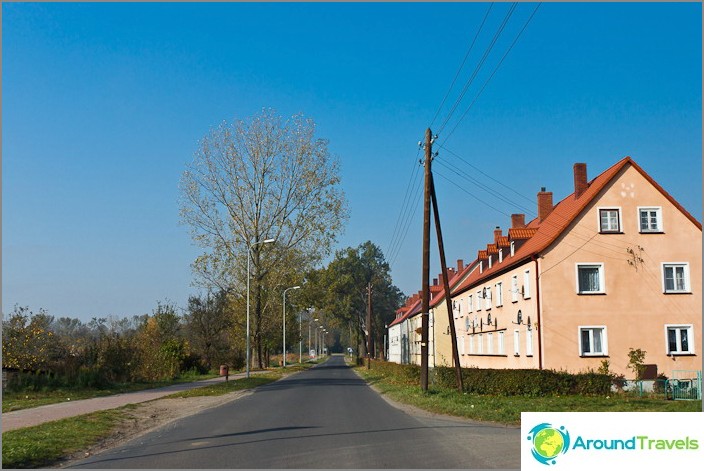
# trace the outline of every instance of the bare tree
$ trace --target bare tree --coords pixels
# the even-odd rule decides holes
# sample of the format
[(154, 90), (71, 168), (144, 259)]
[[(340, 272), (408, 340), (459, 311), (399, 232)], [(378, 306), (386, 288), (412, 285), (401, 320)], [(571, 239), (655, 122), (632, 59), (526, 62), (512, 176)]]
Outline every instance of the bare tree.
[[(181, 182), (181, 220), (191, 227), (192, 238), (206, 251), (192, 264), (199, 285), (237, 293), (245, 297), (247, 255), (251, 254), (254, 325), (254, 340), (260, 368), (262, 364), (262, 320), (267, 310), (262, 296), (263, 288), (276, 286), (265, 282), (270, 271), (281, 273), (283, 264), (295, 259), (295, 264), (287, 266), (289, 271), (302, 273), (328, 255), (347, 218), (346, 201), (340, 188), (339, 163), (329, 153), (327, 141), (315, 138), (315, 123), (299, 114), (285, 120), (271, 110), (264, 110), (258, 115), (245, 121), (224, 122), (203, 139), (192, 163), (184, 173)], [(275, 244), (254, 244), (265, 239), (276, 239)]]

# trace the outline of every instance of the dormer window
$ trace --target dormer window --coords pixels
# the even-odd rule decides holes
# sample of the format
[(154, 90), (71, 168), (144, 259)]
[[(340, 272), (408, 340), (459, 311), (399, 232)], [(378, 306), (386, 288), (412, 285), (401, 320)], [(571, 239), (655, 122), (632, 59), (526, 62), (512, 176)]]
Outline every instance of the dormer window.
[(515, 241), (511, 241), (510, 244), (510, 255), (513, 256), (515, 255)]
[(499, 249), (498, 257), (499, 261), (499, 263), (502, 263), (503, 259), (503, 249)]
[(492, 266), (492, 261), (493, 255), (490, 255), (488, 259), (488, 268), (491, 268)]

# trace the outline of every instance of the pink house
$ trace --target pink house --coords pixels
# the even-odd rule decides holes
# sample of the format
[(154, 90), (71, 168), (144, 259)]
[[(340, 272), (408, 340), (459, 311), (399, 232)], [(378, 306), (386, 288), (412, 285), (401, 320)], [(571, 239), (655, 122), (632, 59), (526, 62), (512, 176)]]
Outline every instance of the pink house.
[[(650, 369), (669, 376), (676, 370), (701, 371), (702, 293), (702, 225), (630, 158), (626, 157), (589, 182), (585, 163), (574, 164), (574, 192), (554, 205), (552, 193), (543, 189), (537, 194), (538, 216), (526, 224), (524, 215), (513, 215), (507, 235), (497, 226), (492, 242), (478, 252), (475, 268), (452, 292), (458, 346), (462, 367), (501, 368), (534, 368), (581, 372), (607, 366), (611, 372), (633, 378), (635, 374), (628, 368), (630, 348), (646, 351), (645, 364), (656, 365)], [(442, 352), (448, 359), (451, 352)]]

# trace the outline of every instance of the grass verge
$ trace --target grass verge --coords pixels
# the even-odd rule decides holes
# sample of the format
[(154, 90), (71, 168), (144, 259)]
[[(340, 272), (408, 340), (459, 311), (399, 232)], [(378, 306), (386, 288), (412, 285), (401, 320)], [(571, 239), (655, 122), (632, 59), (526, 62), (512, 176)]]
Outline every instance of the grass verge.
[(129, 383), (117, 384), (112, 387), (101, 389), (87, 388), (81, 389), (75, 388), (65, 388), (48, 391), (27, 391), (17, 392), (3, 391), (2, 400), (2, 413), (8, 412), (51, 404), (112, 395), (149, 389), (158, 388), (180, 383), (198, 381), (215, 377), (215, 373), (205, 375), (189, 375), (170, 381), (143, 383)]
[(511, 397), (466, 394), (458, 394), (456, 390), (452, 390), (430, 386), (426, 393), (417, 385), (410, 385), (399, 381), (390, 376), (386, 376), (362, 366), (355, 369), (366, 381), (392, 400), (417, 407), (426, 411), (481, 421), (493, 422), (508, 425), (520, 425), (521, 412), (643, 412), (647, 411), (672, 412), (702, 412), (702, 405), (701, 401), (670, 401), (662, 399), (642, 398), (624, 394), (618, 394), (602, 397), (570, 396), (530, 397), (515, 396)]
[(82, 416), (55, 421), (40, 425), (2, 433), (2, 468), (33, 468), (42, 467), (54, 463), (63, 457), (94, 444), (110, 435), (112, 431), (124, 418), (124, 408), (87, 414)]

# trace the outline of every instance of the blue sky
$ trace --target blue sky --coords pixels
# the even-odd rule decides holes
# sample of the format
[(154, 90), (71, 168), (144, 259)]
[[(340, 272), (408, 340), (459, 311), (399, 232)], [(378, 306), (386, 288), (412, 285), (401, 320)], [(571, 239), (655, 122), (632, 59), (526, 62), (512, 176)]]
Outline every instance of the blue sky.
[[(543, 3), (498, 69), (494, 69), (538, 4), (519, 3), (452, 116), (449, 111), (486, 51), (512, 4), (495, 3), (445, 105), (433, 119), (488, 10), (488, 3), (123, 3), (2, 3), (2, 310), (9, 313), (15, 304), (84, 320), (111, 315), (126, 316), (151, 312), (158, 301), (171, 300), (182, 307), (192, 293), (190, 263), (199, 253), (178, 217), (178, 181), (202, 137), (219, 122), (250, 117), (266, 106), (285, 116), (301, 112), (317, 121), (319, 137), (329, 139), (331, 151), (341, 159), (343, 184), (352, 214), (337, 248), (374, 241), (392, 262), (394, 282), (408, 295), (420, 289), (421, 201), (413, 196), (408, 212), (402, 214), (408, 183), (414, 196), (421, 185), (417, 143), (429, 126), (439, 134), (435, 169), (448, 263), (473, 259), (492, 237), (494, 226), (509, 227), (511, 213), (525, 212), (534, 217), (536, 192), (545, 185), (557, 202), (572, 191), (572, 164), (586, 161), (590, 179), (628, 154), (701, 221), (702, 209), (701, 3)], [(460, 176), (464, 171), (503, 195), (504, 200)], [(440, 270), (434, 245), (431, 252), (432, 277)]]

